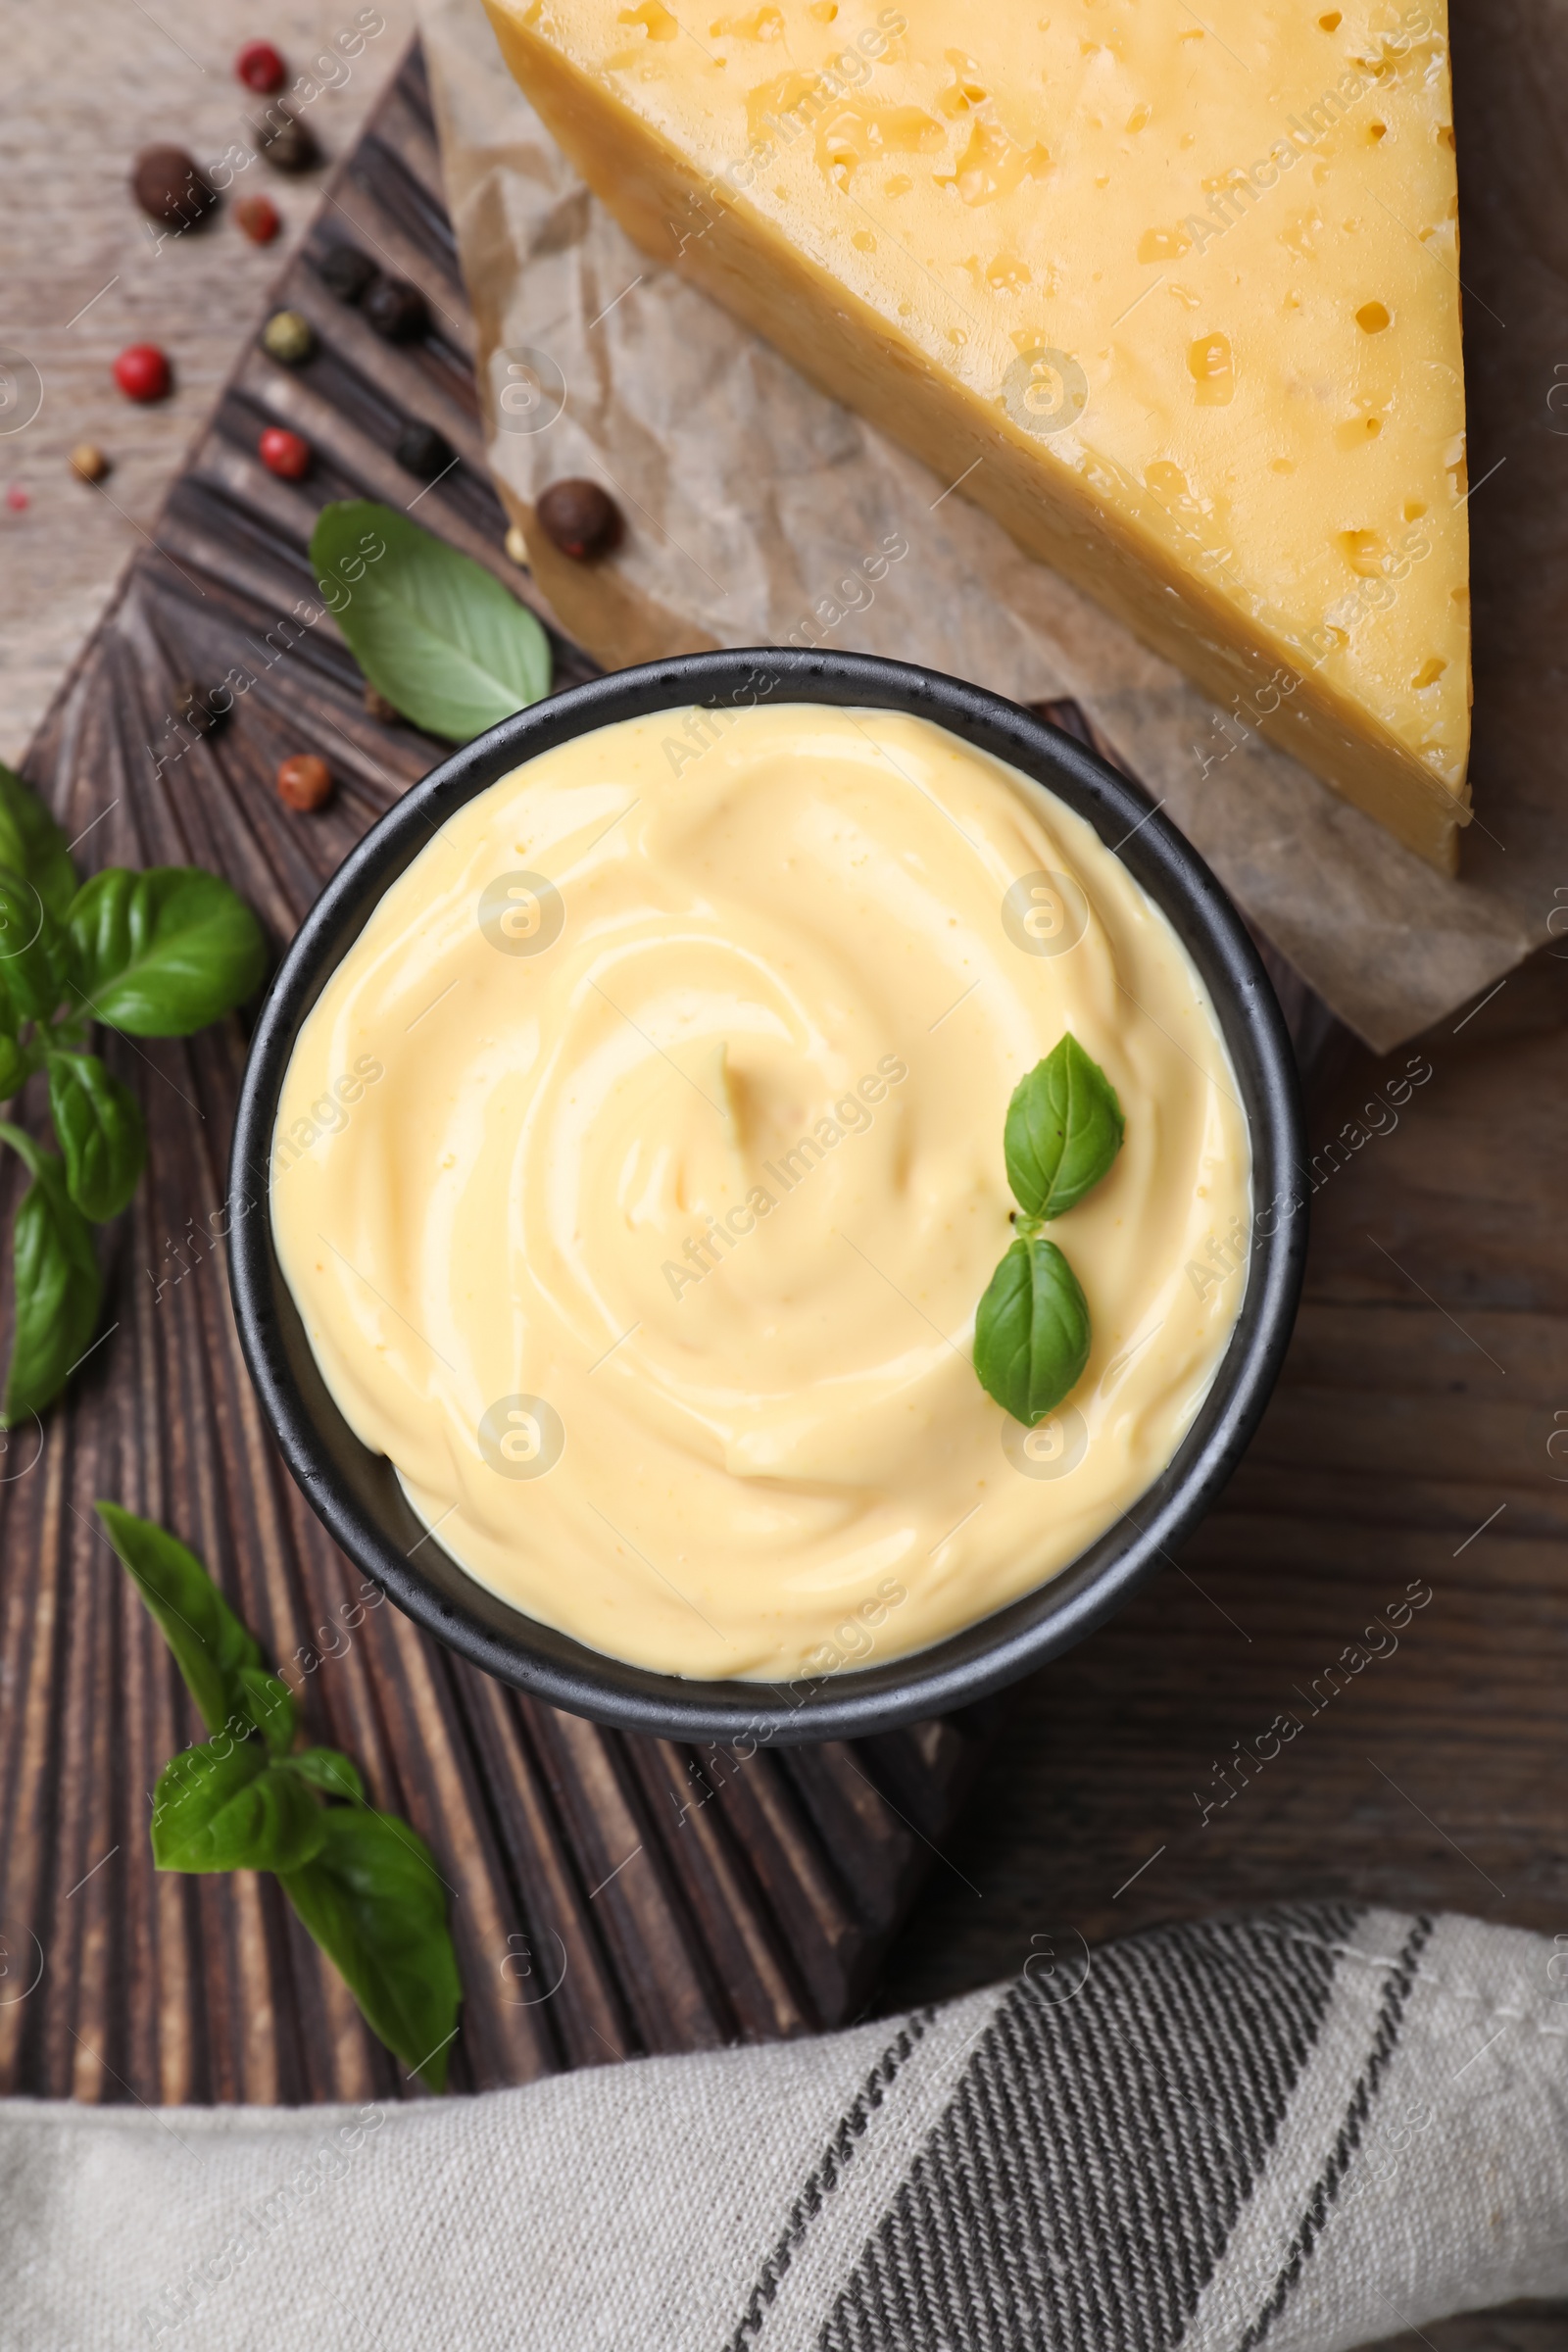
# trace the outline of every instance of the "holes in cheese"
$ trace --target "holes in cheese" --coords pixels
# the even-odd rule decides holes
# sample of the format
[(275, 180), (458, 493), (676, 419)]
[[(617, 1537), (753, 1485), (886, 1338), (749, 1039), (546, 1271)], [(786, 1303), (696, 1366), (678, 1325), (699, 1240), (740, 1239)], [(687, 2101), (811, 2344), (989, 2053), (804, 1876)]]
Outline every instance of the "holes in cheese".
[[(681, 244), (680, 267), (838, 398), (847, 400), (998, 518), (1032, 556), (1075, 578), (1224, 702), (1250, 668), (1268, 678), (1288, 655), (1300, 677), (1287, 728), (1307, 764), (1439, 865), (1450, 865), (1465, 806), (1467, 631), (1463, 399), (1446, 0), (1233, 10), (1234, 28), (1163, 8), (1107, 9), (1102, 0), (921, 0), (921, 8), (836, 10), (811, 0), (709, 0), (691, 30), (783, 19), (782, 42), (657, 39), (650, 25), (680, 17), (677, 0), (485, 0), (509, 61), (595, 190), (662, 262), (694, 181), (713, 187), (710, 227)], [(1359, 575), (1338, 535), (1358, 522), (1376, 530), (1385, 569)], [(1174, 509), (1151, 485), (1152, 462), (1174, 460), (1190, 489)], [(1446, 665), (1431, 688), (1410, 681), (1434, 658)], [(1426, 545), (1418, 559), (1401, 544), (1416, 519)]]
[(674, 41), (680, 28), (677, 21), (667, 7), (662, 5), (662, 0), (640, 0), (640, 5), (620, 10), (616, 22), (621, 24), (641, 27), (651, 40), (662, 42)]
[(1200, 406), (1227, 406), (1234, 399), (1236, 385), (1235, 365), (1230, 341), (1224, 334), (1215, 332), (1199, 338), (1190, 345), (1187, 357), (1188, 369), (1195, 381), (1197, 403)]

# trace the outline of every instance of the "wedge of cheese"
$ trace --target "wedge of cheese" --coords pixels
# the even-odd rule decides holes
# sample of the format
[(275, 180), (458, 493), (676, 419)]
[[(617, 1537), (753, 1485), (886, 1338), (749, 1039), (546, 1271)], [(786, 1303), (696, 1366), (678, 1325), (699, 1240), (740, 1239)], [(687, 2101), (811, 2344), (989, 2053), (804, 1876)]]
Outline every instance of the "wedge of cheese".
[(1469, 626), (1455, 157), (1444, 0), (1206, 0), (1202, 18), (1165, 0), (487, 0), (506, 59), (587, 182), (650, 254), (688, 271), (831, 393), (894, 434), (1041, 558), (1097, 596), (1246, 725), (1257, 725), (1432, 862), (1451, 870), (1467, 807)]

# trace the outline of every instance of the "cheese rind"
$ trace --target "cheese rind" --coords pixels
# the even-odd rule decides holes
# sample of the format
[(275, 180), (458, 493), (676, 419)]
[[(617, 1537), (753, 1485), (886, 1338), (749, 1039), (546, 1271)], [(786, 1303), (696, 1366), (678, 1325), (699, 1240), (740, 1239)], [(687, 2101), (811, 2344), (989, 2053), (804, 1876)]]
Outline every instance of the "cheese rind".
[(1068, 0), (1044, 19), (1020, 0), (992, 0), (983, 17), (952, 0), (911, 0), (878, 15), (800, 0), (698, 20), (648, 0), (487, 0), (506, 57), (542, 116), (589, 183), (648, 252), (688, 271), (833, 395), (864, 413), (1176, 662), (1246, 726), (1258, 726), (1422, 855), (1451, 869), (1468, 803), (1469, 620), (1455, 177), (1445, 13), (1439, 4), (1324, 9), (1215, 2), (1201, 23), (1144, 0)]

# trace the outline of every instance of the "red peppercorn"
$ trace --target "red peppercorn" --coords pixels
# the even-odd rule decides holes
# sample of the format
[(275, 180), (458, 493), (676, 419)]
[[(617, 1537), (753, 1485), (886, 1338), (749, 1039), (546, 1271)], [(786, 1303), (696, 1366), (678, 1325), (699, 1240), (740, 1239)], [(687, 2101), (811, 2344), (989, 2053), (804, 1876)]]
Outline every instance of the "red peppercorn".
[(26, 490), (19, 484), (14, 484), (7, 489), (5, 501), (6, 505), (11, 511), (20, 513), (27, 510), (30, 505), (30, 499)]
[(270, 470), (286, 479), (299, 480), (307, 473), (311, 461), (310, 445), (300, 436), (283, 428), (273, 427), (264, 431), (257, 447), (262, 462)]
[(280, 87), (286, 75), (286, 68), (283, 58), (274, 46), (263, 40), (254, 40), (243, 45), (235, 60), (234, 69), (237, 78), (254, 92), (270, 95)]
[(279, 796), (289, 808), (302, 812), (314, 811), (323, 806), (332, 792), (332, 778), (326, 762), (317, 755), (298, 755), (284, 760), (276, 771), (275, 784)]
[(242, 199), (235, 207), (235, 219), (243, 233), (252, 241), (260, 245), (268, 244), (275, 238), (281, 225), (279, 213), (269, 197), (254, 195)]
[(171, 389), (172, 373), (169, 361), (161, 350), (149, 344), (135, 344), (124, 349), (114, 363), (113, 373), (118, 386), (126, 397), (140, 403), (155, 402), (165, 397)]

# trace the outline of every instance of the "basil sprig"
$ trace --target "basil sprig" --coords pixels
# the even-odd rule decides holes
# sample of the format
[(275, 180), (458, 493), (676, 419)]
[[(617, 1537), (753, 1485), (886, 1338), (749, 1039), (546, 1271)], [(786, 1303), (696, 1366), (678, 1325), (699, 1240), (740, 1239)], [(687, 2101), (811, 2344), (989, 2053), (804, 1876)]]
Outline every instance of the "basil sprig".
[(151, 1840), (157, 1869), (188, 1874), (253, 1869), (273, 1871), (306, 1929), (342, 1975), (374, 2034), (435, 2091), (442, 2089), (462, 1994), (441, 1879), (427, 1847), (406, 1821), (368, 1807), (359, 1772), (350, 1758), (328, 1747), (298, 1747), (294, 1695), (264, 1664), (260, 1648), (200, 1561), (169, 1532), (103, 1500), (97, 1506), (111, 1542), (165, 1637), (210, 1735), (165, 1766), (156, 1788)]
[(1103, 1072), (1069, 1031), (1013, 1092), (1004, 1125), (1004, 1153), (1009, 1183), (1025, 1214), (1047, 1222), (1074, 1206), (1105, 1175), (1121, 1145), (1125, 1123), (1117, 1096)]
[(994, 1273), (977, 1310), (973, 1364), (984, 1388), (1017, 1422), (1032, 1428), (1068, 1396), (1084, 1373), (1091, 1349), (1090, 1313), (1083, 1291), (1062, 1250), (1043, 1235), (1043, 1225), (1073, 1207), (1108, 1171), (1122, 1143), (1125, 1124), (1118, 1098), (1104, 1073), (1070, 1033), (1015, 1088), (1006, 1114), (1004, 1143), (1008, 1179), (1021, 1210), (1012, 1217), (1018, 1232)]
[(253, 911), (221, 878), (195, 868), (106, 869), (79, 887), (65, 836), (34, 792), (0, 764), (0, 1102), (19, 1094), (36, 1073), (45, 1073), (59, 1155), (16, 1124), (0, 1119), (0, 1140), (19, 1152), (33, 1179), (17, 1211), (13, 1248), (15, 1330), (0, 1417), (6, 1427), (49, 1404), (93, 1340), (103, 1290), (90, 1227), (118, 1215), (130, 1201), (146, 1161), (145, 1128), (137, 1100), (83, 1045), (94, 1020), (135, 1037), (184, 1036), (221, 1016), (251, 994), (266, 970), (265, 939)]
[[(320, 512), (309, 550), (318, 575), (342, 587), (342, 598), (330, 609), (368, 682), (406, 717), (429, 733), (463, 744), (546, 694), (551, 684), (552, 657), (549, 639), (537, 618), (487, 568), (386, 507), (367, 500), (331, 503)], [(379, 541), (380, 555), (365, 552)]]

